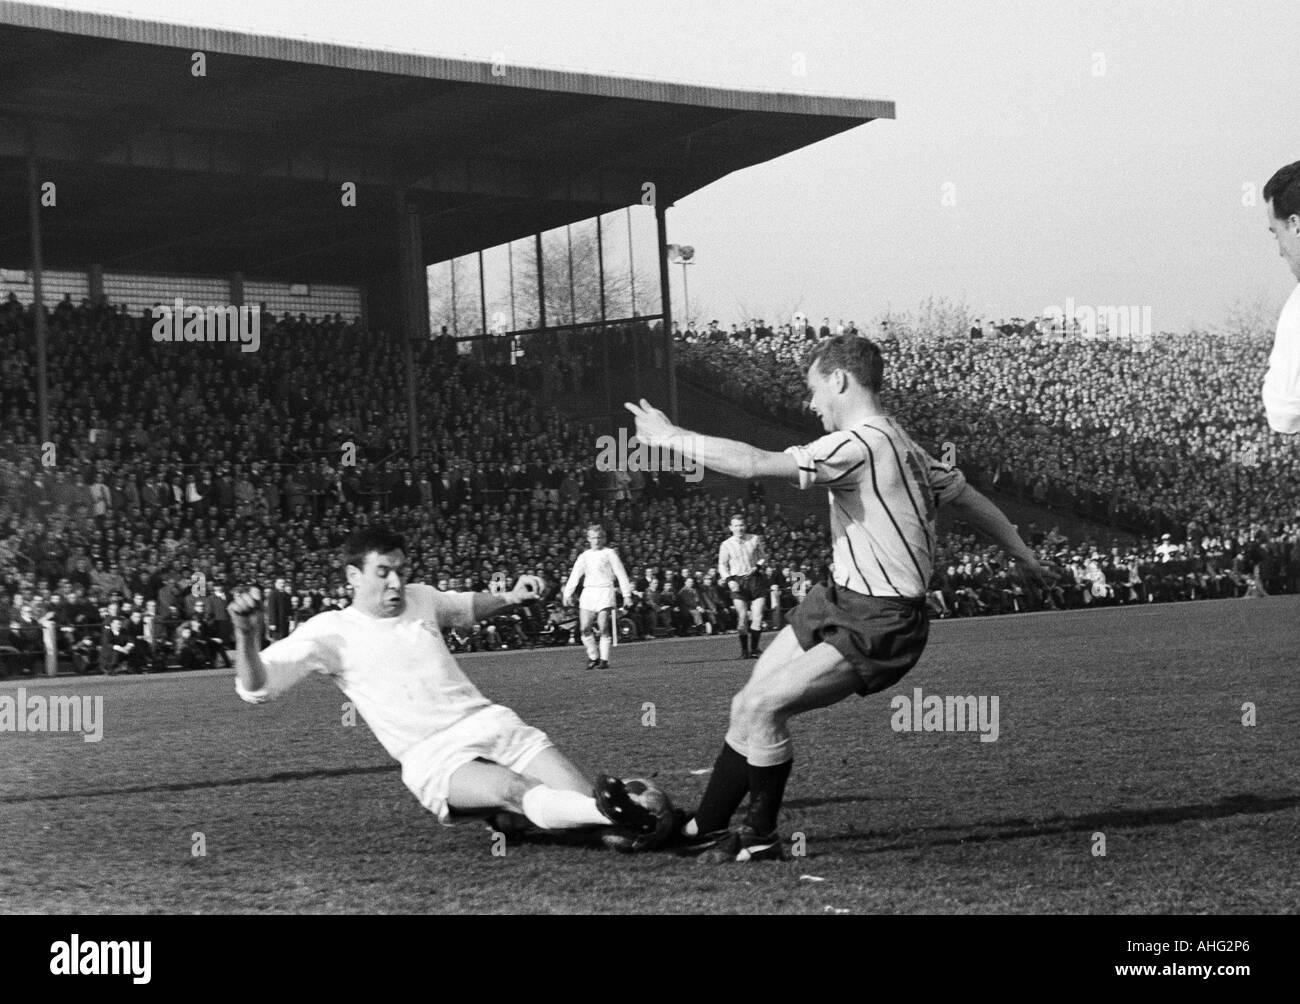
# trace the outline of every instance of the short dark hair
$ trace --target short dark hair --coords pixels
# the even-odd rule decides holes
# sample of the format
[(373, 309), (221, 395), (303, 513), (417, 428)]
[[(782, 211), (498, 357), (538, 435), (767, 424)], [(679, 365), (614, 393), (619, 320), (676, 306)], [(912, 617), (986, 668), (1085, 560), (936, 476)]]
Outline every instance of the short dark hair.
[(372, 553), (384, 554), (397, 550), (407, 553), (404, 537), (381, 526), (368, 526), (353, 532), (344, 543), (342, 550), (342, 557), (345, 565), (352, 565), (360, 569), (364, 568), (367, 556)]
[(1275, 218), (1285, 220), (1300, 213), (1300, 160), (1281, 168), (1272, 176), (1263, 189), (1263, 198), (1272, 204), (1272, 211)]
[(869, 339), (847, 335), (837, 335), (822, 340), (811, 349), (805, 360), (805, 370), (815, 365), (822, 376), (840, 368), (849, 373), (865, 388), (875, 393), (880, 393), (883, 387), (884, 360), (878, 346)]

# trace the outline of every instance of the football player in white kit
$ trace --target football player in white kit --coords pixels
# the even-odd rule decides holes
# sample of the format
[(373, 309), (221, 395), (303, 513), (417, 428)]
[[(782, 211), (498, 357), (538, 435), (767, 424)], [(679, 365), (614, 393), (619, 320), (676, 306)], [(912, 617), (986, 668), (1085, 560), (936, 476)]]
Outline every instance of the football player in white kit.
[(517, 814), (539, 828), (555, 830), (614, 824), (647, 834), (656, 826), (654, 814), (629, 798), (620, 780), (602, 775), (595, 786), (557, 749), (545, 733), (523, 722), (512, 710), (486, 699), (456, 664), (442, 638), (443, 627), (468, 627), (513, 605), (538, 599), (527, 579), (506, 594), (442, 592), (426, 584), (406, 584), (406, 548), (401, 536), (373, 526), (355, 532), (344, 545), (343, 558), (354, 599), (348, 608), (320, 613), (259, 653), (261, 597), (257, 590), (240, 593), (229, 606), (236, 632), (236, 691), (243, 700), (256, 705), (278, 696), (313, 672), (331, 677), (352, 702), (386, 750), (402, 765), (402, 779), (423, 805), (447, 825), (457, 817), (492, 818), (499, 829), (507, 825), (502, 812)]
[(587, 669), (610, 668), (609, 658), (616, 622), (614, 614), (616, 609), (615, 582), (622, 595), (624, 607), (630, 605), (632, 598), (631, 583), (616, 550), (606, 546), (605, 530), (599, 524), (590, 524), (586, 530), (589, 549), (580, 554), (562, 592), (562, 602), (565, 607), (570, 605), (579, 581), (584, 582), (579, 603), (580, 633), (588, 655)]
[(746, 520), (738, 513), (730, 521), (731, 536), (723, 542), (719, 549), (718, 570), (720, 581), (728, 586), (737, 617), (737, 629), (743, 658), (758, 658), (768, 583), (760, 567), (766, 558), (762, 537), (746, 532)]
[[(1276, 432), (1292, 435), (1300, 433), (1300, 284), (1292, 289), (1279, 317), (1262, 393), (1268, 424)], [(1280, 254), (1295, 278), (1300, 281), (1300, 160), (1278, 170), (1263, 189), (1270, 231), (1276, 239)]]

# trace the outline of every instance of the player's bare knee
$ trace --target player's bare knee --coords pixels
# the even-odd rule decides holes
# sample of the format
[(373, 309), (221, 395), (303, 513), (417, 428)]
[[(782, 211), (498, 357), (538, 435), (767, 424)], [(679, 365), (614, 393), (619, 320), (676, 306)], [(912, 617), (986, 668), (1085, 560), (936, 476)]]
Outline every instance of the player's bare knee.
[(519, 813), (523, 813), (522, 800), (526, 792), (541, 783), (511, 772), (503, 781), (500, 795), (501, 807)]

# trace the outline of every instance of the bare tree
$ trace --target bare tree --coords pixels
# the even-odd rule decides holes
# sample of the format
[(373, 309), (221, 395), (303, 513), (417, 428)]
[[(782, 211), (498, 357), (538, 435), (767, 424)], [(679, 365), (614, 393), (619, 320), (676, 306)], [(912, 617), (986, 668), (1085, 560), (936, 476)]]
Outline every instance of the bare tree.
[[(543, 237), (543, 268), (547, 324), (552, 325), (600, 321), (600, 276), (594, 227), (575, 227), (572, 231), (572, 284), (570, 279), (569, 244), (564, 231), (555, 231)], [(633, 278), (624, 270), (607, 270), (604, 275), (605, 313), (606, 318), (628, 317), (632, 314), (631, 287)], [(517, 304), (528, 304), (528, 316), (536, 317), (538, 298), (537, 272), (534, 255), (529, 254), (526, 266), (521, 269), (517, 259), (515, 270), (515, 294)], [(643, 314), (658, 312), (658, 274), (640, 264), (635, 269), (638, 313)], [(522, 325), (522, 308), (517, 308), (517, 315)]]
[(436, 336), (444, 325), (449, 334), (463, 336), (479, 333), (481, 327), (477, 267), (471, 267), (463, 257), (435, 266), (428, 275), (428, 303), (431, 331)]
[(897, 311), (890, 307), (876, 318), (876, 328), (880, 327), (881, 322), (886, 323), (890, 331), (900, 338), (959, 337), (967, 333), (971, 323), (971, 314), (967, 305), (963, 302), (941, 297), (929, 296), (913, 311)]
[(1225, 312), (1224, 320), (1217, 330), (1221, 333), (1236, 338), (1266, 337), (1274, 332), (1277, 318), (1281, 309), (1281, 303), (1261, 290), (1250, 300), (1240, 297), (1235, 298)]

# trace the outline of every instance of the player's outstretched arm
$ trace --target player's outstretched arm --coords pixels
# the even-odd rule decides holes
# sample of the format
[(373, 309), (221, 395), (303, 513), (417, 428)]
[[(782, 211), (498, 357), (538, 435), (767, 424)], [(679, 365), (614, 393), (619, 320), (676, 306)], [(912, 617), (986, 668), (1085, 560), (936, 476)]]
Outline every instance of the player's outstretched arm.
[(516, 583), (515, 587), (507, 593), (497, 594), (482, 592), (472, 594), (472, 623), (477, 623), (501, 613), (506, 609), (522, 604), (540, 600), (540, 593), (534, 589), (532, 583), (525, 580)]
[(262, 595), (260, 589), (254, 587), (248, 591), (237, 594), (227, 608), (232, 620), (236, 645), (234, 662), (238, 680), (241, 688), (248, 693), (260, 692), (267, 684), (267, 675), (259, 653), (259, 647), (263, 629)]
[(1022, 539), (1005, 515), (995, 504), (971, 485), (967, 483), (960, 493), (947, 504), (957, 515), (1000, 545), (1005, 552), (1020, 561), (1027, 572), (1041, 579), (1046, 579), (1046, 573), (1040, 564), (1036, 555)]
[(748, 480), (759, 478), (776, 478), (788, 481), (798, 481), (797, 463), (791, 454), (763, 450), (742, 442), (696, 434), (673, 425), (665, 414), (643, 398), (639, 404), (625, 403), (625, 408), (636, 417), (636, 439), (653, 447), (667, 447), (675, 450), (698, 465), (720, 473)]

